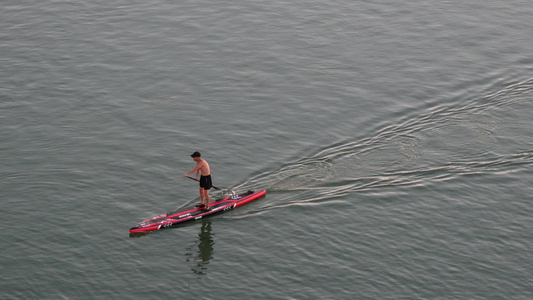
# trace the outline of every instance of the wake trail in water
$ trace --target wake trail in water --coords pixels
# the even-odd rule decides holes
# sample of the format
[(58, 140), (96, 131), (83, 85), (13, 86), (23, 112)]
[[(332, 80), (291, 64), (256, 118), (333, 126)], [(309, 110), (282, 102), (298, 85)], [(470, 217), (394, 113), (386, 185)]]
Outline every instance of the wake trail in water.
[[(494, 133), (508, 124), (516, 124), (517, 119), (508, 119), (508, 112), (519, 118), (528, 118), (529, 114), (518, 114), (519, 110), (532, 111), (531, 97), (533, 90), (533, 78), (510, 86), (493, 94), (460, 105), (461, 98), (447, 105), (437, 104), (431, 106), (428, 113), (421, 114), (416, 110), (395, 125), (388, 125), (378, 130), (374, 136), (357, 141), (350, 141), (325, 148), (312, 157), (304, 158), (283, 167), (278, 171), (261, 173), (236, 188), (242, 187), (253, 188), (265, 188), (270, 191), (298, 191), (297, 199), (303, 199), (307, 203), (319, 203), (332, 201), (336, 198), (355, 192), (373, 192), (391, 188), (433, 184), (466, 176), (481, 176), (489, 174), (508, 174), (533, 164), (533, 152), (529, 146), (516, 153), (501, 153), (495, 150), (498, 136)], [(524, 135), (525, 145), (533, 144), (532, 136)], [(294, 200), (301, 204), (302, 200)]]

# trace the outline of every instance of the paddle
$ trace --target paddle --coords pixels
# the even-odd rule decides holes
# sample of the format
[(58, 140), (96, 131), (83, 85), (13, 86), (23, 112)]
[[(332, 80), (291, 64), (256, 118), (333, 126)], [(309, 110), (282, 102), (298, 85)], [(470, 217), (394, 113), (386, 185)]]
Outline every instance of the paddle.
[[(188, 176), (186, 177), (190, 179), (198, 182), (199, 180), (195, 178)], [(217, 190), (222, 190), (220, 188), (213, 186), (212, 187)]]

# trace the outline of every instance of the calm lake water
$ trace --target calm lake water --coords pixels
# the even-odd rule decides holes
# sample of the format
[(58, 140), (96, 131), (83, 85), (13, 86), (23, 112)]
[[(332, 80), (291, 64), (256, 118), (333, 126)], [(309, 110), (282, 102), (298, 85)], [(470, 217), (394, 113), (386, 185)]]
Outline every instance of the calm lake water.
[[(3, 1), (0, 13), (0, 123), (1, 299), (532, 299), (533, 295), (533, 146), (533, 4), (529, 1), (278, 1), (9, 1)], [(238, 191), (257, 188), (267, 189), (267, 196), (227, 213), (152, 234), (130, 237), (128, 229), (148, 217), (198, 202), (197, 184), (181, 176), (195, 165), (189, 155), (199, 150), (210, 163), (215, 186)]]

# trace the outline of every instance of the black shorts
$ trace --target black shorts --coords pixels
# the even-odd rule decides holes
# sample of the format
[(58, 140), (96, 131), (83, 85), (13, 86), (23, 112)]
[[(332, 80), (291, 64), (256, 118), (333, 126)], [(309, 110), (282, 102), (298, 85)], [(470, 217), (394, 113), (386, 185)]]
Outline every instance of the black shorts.
[(200, 176), (199, 184), (201, 188), (206, 189), (204, 190), (209, 190), (212, 186), (212, 180), (210, 175), (206, 175), (208, 176)]

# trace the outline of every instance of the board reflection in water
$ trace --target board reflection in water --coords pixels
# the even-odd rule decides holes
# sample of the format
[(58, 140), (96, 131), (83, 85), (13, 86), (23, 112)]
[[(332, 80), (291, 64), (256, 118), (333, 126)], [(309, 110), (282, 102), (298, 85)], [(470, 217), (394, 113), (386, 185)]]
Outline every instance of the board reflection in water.
[(192, 272), (199, 275), (206, 275), (207, 270), (207, 266), (209, 262), (213, 257), (214, 247), (214, 241), (212, 231), (211, 221), (207, 220), (203, 220), (200, 231), (198, 235), (198, 239), (195, 244), (188, 249), (187, 257), (187, 262), (193, 262), (191, 269)]

